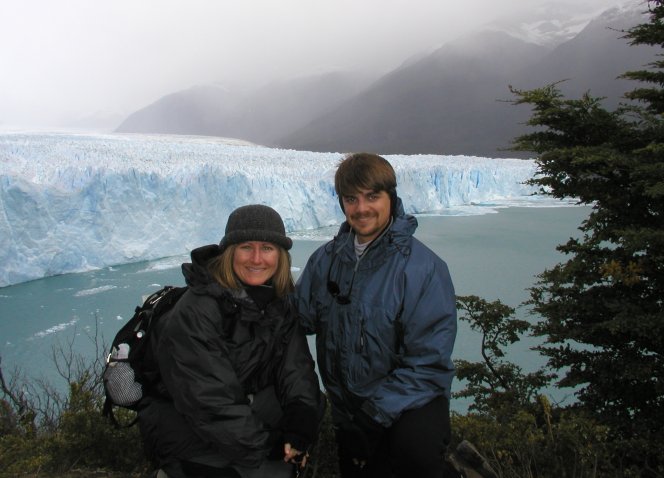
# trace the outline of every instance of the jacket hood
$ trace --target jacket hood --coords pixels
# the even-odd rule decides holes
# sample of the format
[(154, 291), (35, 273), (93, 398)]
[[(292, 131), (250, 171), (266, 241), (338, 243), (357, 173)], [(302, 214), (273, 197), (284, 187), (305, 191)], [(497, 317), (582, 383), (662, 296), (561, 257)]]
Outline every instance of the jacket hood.
[(182, 272), (187, 285), (194, 289), (207, 288), (216, 283), (210, 274), (208, 268), (209, 261), (217, 257), (222, 253), (222, 249), (216, 244), (212, 244), (197, 248), (191, 251), (191, 263), (182, 263)]

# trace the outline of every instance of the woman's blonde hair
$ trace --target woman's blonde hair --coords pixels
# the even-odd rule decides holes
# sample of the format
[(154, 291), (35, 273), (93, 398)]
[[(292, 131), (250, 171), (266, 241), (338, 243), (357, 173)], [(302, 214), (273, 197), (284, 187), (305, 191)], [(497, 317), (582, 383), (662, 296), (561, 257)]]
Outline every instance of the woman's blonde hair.
[[(233, 259), (235, 251), (239, 244), (231, 244), (226, 247), (221, 255), (210, 261), (209, 266), (210, 273), (214, 279), (224, 287), (231, 289), (241, 289), (242, 285), (240, 281), (237, 277), (233, 269)], [(294, 290), (294, 283), (291, 271), (291, 257), (288, 251), (278, 245), (274, 244), (279, 253), (277, 268), (271, 280), (277, 296), (282, 298)]]

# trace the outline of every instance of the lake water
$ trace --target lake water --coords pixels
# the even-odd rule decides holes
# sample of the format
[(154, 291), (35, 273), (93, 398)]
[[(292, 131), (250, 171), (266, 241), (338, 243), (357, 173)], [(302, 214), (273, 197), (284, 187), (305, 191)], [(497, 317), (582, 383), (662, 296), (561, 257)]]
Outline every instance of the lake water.
[[(53, 347), (63, 346), (91, 359), (97, 354), (91, 338), (96, 334), (110, 342), (118, 329), (132, 314), (141, 297), (166, 284), (183, 285), (179, 264), (189, 259), (185, 256), (114, 267), (85, 273), (63, 275), (0, 288), (0, 352), (2, 367), (6, 377), (18, 366), (31, 380), (44, 378), (60, 389), (66, 385), (58, 376), (51, 355)], [(499, 299), (514, 308), (529, 297), (527, 290), (535, 281), (534, 275), (564, 259), (554, 248), (571, 237), (579, 235), (578, 227), (589, 212), (589, 208), (573, 207), (525, 208), (512, 206), (490, 214), (467, 216), (418, 216), (419, 225), (416, 235), (448, 263), (455, 286), (457, 295), (476, 295), (490, 301)], [(455, 358), (480, 361), (480, 336), (461, 321), (455, 351)], [(506, 359), (520, 365), (528, 372), (544, 364), (544, 360), (529, 348), (536, 343), (533, 338), (527, 338), (509, 349)], [(292, 250), (294, 273), (296, 278), (312, 252), (322, 244), (321, 240), (296, 239)], [(462, 412), (467, 404), (455, 399), (451, 408)], [(517, 315), (522, 318), (528, 318), (525, 310), (518, 310)], [(323, 231), (322, 237), (333, 231)]]

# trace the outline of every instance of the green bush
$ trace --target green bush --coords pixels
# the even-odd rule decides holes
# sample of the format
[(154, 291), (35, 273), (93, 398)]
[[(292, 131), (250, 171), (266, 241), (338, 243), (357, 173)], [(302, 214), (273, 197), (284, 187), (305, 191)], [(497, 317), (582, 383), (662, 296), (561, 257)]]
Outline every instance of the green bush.
[(102, 417), (103, 396), (76, 383), (71, 385), (69, 406), (62, 415), (59, 428), (51, 443), (51, 470), (66, 470), (74, 466), (80, 466), (88, 468), (107, 468), (118, 471), (135, 472), (145, 470), (147, 465), (142, 449), (138, 427), (115, 429), (107, 419)]
[(547, 400), (543, 400), (541, 408), (536, 410), (523, 409), (508, 416), (494, 416), (470, 413), (466, 415), (453, 414), (452, 422), (455, 435), (470, 441), (482, 452), (502, 478), (533, 477), (589, 477), (594, 476), (611, 477), (625, 476), (624, 470), (614, 469), (609, 451), (607, 428), (578, 412), (565, 411), (552, 416)]
[(15, 418), (15, 414), (5, 400), (0, 421), (16, 425), (5, 429), (0, 439), (0, 464), (1, 476), (15, 476), (32, 473), (63, 474), (75, 469), (98, 470), (107, 470), (125, 473), (129, 476), (140, 476), (148, 469), (148, 463), (144, 457), (137, 427), (116, 429), (101, 414), (103, 395), (89, 387), (89, 380), (85, 379), (71, 384), (67, 405), (60, 415), (55, 430), (41, 429), (37, 426), (21, 426)]

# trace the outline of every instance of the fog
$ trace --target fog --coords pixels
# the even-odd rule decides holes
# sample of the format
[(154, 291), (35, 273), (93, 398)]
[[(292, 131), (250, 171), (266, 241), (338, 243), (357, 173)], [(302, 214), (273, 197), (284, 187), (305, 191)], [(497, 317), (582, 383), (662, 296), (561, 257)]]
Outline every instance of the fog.
[(249, 88), (278, 79), (284, 79), (335, 70), (387, 72), (414, 55), (429, 51), (484, 25), (507, 18), (526, 18), (547, 4), (576, 11), (598, 11), (614, 2), (607, 0), (546, 1), (542, 0), (477, 0), (470, 2), (443, 0), (216, 0), (116, 0), (104, 2), (85, 0), (0, 0), (0, 129), (65, 127), (77, 120), (92, 116), (111, 116), (119, 121), (132, 112), (149, 104), (166, 94), (200, 84), (218, 83), (232, 89)]

